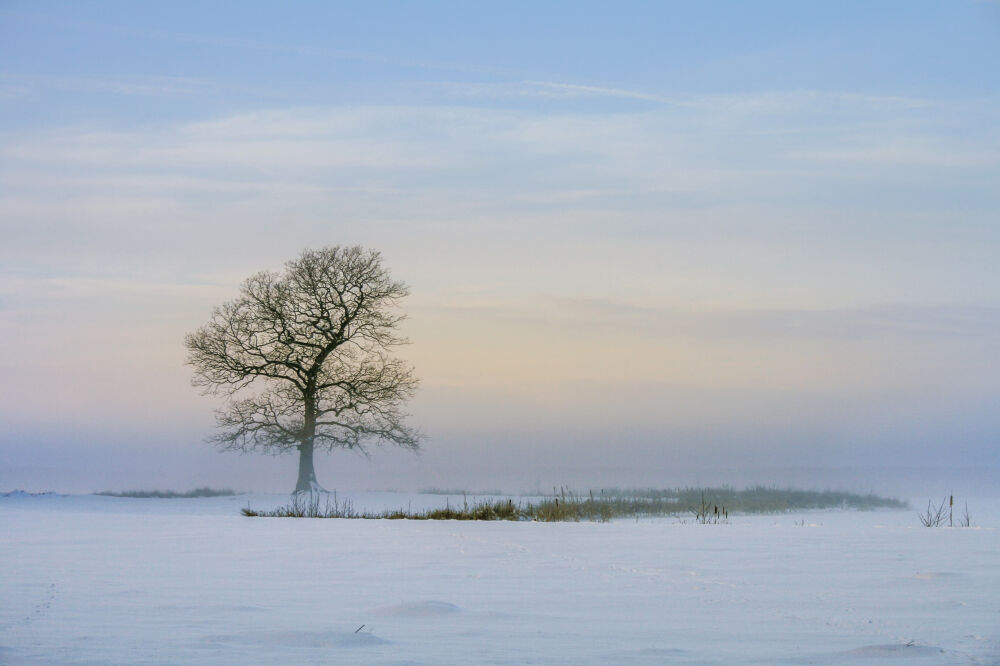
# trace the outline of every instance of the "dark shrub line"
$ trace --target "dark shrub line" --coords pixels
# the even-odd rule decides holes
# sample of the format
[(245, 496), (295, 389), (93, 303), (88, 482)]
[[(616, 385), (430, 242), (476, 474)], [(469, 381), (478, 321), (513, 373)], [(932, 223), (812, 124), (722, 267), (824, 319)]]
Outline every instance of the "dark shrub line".
[(605, 496), (617, 498), (637, 498), (676, 502), (678, 506), (691, 510), (700, 505), (702, 497), (714, 504), (724, 505), (731, 510), (746, 513), (769, 513), (790, 510), (817, 509), (848, 509), (865, 510), (881, 508), (909, 508), (907, 503), (897, 499), (878, 496), (872, 493), (862, 494), (839, 491), (815, 491), (757, 485), (740, 491), (726, 486), (706, 489), (690, 487), (663, 489), (624, 489), (612, 488), (601, 491)]
[(171, 490), (162, 491), (156, 490), (134, 490), (118, 492), (112, 491), (107, 491), (95, 492), (94, 495), (127, 498), (203, 498), (208, 497), (231, 496), (242, 494), (230, 489), (215, 489), (207, 487), (193, 489), (185, 492), (178, 492)]
[(498, 489), (474, 490), (454, 488), (450, 488), (424, 487), (417, 492), (420, 494), (434, 495), (473, 496), (503, 496), (507, 494)]

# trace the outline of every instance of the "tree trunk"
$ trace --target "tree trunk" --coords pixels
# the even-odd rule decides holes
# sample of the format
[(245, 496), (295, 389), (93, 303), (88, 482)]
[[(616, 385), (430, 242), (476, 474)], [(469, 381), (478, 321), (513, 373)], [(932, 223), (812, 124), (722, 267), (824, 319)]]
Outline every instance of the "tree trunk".
[(304, 396), (305, 407), (303, 428), (299, 448), (300, 454), (298, 479), (294, 494), (323, 492), (316, 480), (313, 459), (316, 424), (315, 390), (311, 381), (309, 389)]
[(300, 453), (298, 479), (294, 493), (310, 493), (322, 490), (316, 480), (313, 459), (313, 444), (310, 440), (309, 442), (300, 444), (299, 449)]

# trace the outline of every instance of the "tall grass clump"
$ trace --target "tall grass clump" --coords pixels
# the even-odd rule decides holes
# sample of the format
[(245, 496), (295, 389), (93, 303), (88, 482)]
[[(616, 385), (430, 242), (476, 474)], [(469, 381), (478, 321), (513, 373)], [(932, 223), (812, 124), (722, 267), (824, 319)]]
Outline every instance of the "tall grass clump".
[(484, 501), (476, 502), (470, 505), (466, 500), (461, 508), (452, 508), (447, 503), (445, 509), (431, 509), (418, 514), (418, 519), (439, 520), (521, 520), (523, 516), (521, 504), (515, 505), (511, 499), (506, 500)]
[[(926, 527), (940, 527), (945, 526), (952, 527), (955, 525), (954, 516), (954, 496), (951, 495), (945, 498), (935, 507), (929, 499), (926, 510), (918, 515), (921, 524)], [(958, 526), (963, 527), (971, 527), (973, 524), (966, 501), (963, 515), (959, 517)]]
[(621, 514), (609, 498), (599, 495), (596, 499), (592, 490), (585, 496), (579, 496), (564, 488), (554, 492), (552, 496), (537, 503), (532, 503), (527, 505), (529, 512), (527, 518), (542, 522), (560, 522), (571, 521), (575, 522), (583, 520), (605, 522)]

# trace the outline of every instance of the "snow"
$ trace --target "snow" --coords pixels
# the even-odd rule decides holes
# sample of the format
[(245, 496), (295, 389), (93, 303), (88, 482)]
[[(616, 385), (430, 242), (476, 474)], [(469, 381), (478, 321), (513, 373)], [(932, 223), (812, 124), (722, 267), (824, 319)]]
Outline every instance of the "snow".
[[(924, 528), (910, 511), (820, 512), (731, 517), (727, 525), (700, 525), (672, 518), (586, 523), (322, 520), (245, 518), (238, 514), (241, 506), (261, 508), (287, 502), (287, 496), (250, 496), (192, 499), (133, 499), (89, 496), (0, 496), (0, 663), (146, 663), (577, 664), (750, 663), (941, 664), (1000, 663), (1000, 499), (969, 500), (976, 528)], [(356, 493), (347, 496), (358, 509), (444, 505), (444, 496)]]

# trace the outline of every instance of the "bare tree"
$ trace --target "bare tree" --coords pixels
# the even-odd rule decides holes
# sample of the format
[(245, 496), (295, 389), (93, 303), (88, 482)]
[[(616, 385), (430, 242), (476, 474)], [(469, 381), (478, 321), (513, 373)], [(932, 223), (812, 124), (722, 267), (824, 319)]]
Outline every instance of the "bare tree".
[(219, 431), (209, 440), (226, 450), (279, 454), (299, 451), (299, 470), (295, 493), (319, 491), (312, 458), (316, 449), (344, 448), (365, 451), (365, 444), (386, 442), (417, 450), (422, 435), (404, 424), (403, 404), (414, 392), (418, 383), (409, 365), (389, 354), (394, 347), (407, 343), (396, 331), (403, 316), (395, 312), (399, 301), (409, 293), (406, 284), (392, 280), (378, 252), (355, 246), (307, 250), (286, 265), (284, 273), (260, 272), (244, 281), (239, 297), (215, 309), (209, 323), (186, 337), (187, 363), (194, 368), (193, 384), (212, 394), (223, 394), (228, 401), (217, 413)]

